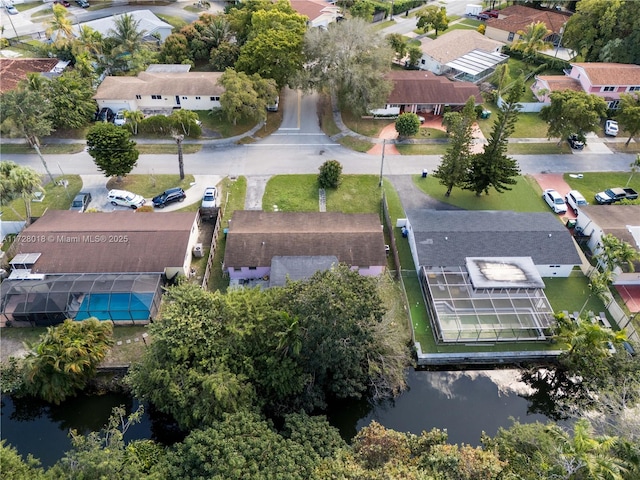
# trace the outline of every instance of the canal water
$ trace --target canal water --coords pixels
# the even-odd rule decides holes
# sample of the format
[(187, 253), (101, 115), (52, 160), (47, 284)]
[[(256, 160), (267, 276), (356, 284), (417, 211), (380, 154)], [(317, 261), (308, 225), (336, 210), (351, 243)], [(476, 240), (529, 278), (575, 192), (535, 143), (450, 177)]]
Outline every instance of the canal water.
[[(547, 420), (544, 415), (527, 415), (528, 402), (519, 395), (527, 389), (517, 381), (517, 370), (444, 372), (409, 370), (408, 375), (409, 389), (395, 400), (381, 403), (372, 407), (368, 402), (354, 402), (333, 406), (328, 415), (332, 424), (339, 428), (343, 436), (348, 439), (373, 420), (391, 429), (418, 434), (435, 427), (447, 430), (450, 442), (478, 445), (482, 431), (494, 436), (500, 426), (509, 427), (513, 417), (523, 423)], [(79, 396), (56, 407), (31, 400), (2, 398), (1, 435), (23, 455), (30, 453), (41, 460), (43, 465), (49, 466), (56, 462), (71, 445), (66, 433), (72, 428), (84, 433), (101, 428), (106, 422), (113, 407), (124, 405), (128, 411), (136, 410), (138, 403), (130, 397), (112, 394), (100, 396)], [(149, 438), (166, 443), (179, 440), (163, 427), (164, 421), (156, 415), (145, 412), (142, 422), (131, 427), (124, 440)]]

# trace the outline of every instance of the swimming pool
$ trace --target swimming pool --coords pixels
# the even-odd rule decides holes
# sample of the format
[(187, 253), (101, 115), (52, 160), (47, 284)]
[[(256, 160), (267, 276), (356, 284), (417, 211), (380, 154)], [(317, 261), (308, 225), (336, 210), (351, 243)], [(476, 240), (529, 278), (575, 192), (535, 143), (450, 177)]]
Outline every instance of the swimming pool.
[(102, 320), (122, 321), (131, 320), (148, 320), (150, 315), (150, 310), (154, 297), (154, 293), (102, 293), (98, 294), (86, 294), (74, 319), (79, 321), (92, 317)]

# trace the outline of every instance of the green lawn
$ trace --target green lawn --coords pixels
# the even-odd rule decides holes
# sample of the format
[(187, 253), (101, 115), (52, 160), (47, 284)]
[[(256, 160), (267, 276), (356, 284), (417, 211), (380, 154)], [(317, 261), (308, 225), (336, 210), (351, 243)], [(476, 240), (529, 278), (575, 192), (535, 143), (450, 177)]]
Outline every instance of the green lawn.
[[(263, 198), (263, 211), (274, 211), (276, 206), (278, 211), (319, 211), (319, 200), (317, 180), (317, 174), (307, 175), (280, 175), (272, 177), (268, 183)], [(337, 190), (327, 190), (327, 211), (350, 213), (378, 213), (380, 209), (380, 201), (381, 195), (378, 185), (379, 178), (374, 175), (343, 175), (342, 183)]]
[[(79, 144), (53, 144), (47, 145), (43, 144), (40, 148), (41, 153), (44, 155), (63, 154), (67, 154), (69, 155), (79, 153), (85, 151), (86, 145), (78, 143)], [(31, 147), (25, 144), (0, 144), (0, 155), (4, 156), (14, 154), (35, 154), (35, 150)]]
[[(580, 271), (574, 271), (570, 277), (566, 278), (543, 278), (545, 285), (545, 293), (553, 309), (556, 313), (566, 311), (570, 313), (583, 311), (584, 316), (590, 311), (595, 313), (604, 312), (608, 313), (603, 303), (596, 295), (592, 295), (589, 286), (589, 279), (583, 275)], [(616, 325), (611, 316), (607, 315), (612, 325)]]
[[(82, 181), (79, 175), (69, 175), (56, 177), (56, 182), (50, 182), (44, 185), (45, 196), (42, 202), (31, 202), (31, 215), (34, 217), (40, 217), (47, 209), (62, 210), (67, 210), (76, 194), (81, 190)], [(17, 199), (2, 207), (2, 220), (7, 221), (15, 221), (24, 220), (25, 216), (25, 207), (23, 199)], [(68, 180), (68, 185), (66, 188), (58, 183), (63, 180)]]
[(395, 119), (383, 119), (363, 118), (357, 115), (354, 115), (351, 111), (343, 110), (342, 112), (342, 120), (349, 129), (355, 132), (368, 137), (377, 137), (382, 129), (388, 125), (395, 123)]
[[(607, 188), (616, 187), (624, 187), (631, 176), (631, 172), (591, 172), (583, 173), (583, 178), (573, 178), (568, 174), (564, 174), (564, 179), (572, 188), (580, 191), (589, 203), (595, 203), (594, 196), (597, 193)], [(640, 192), (640, 171), (633, 176), (628, 186)]]
[[(138, 144), (136, 147), (141, 155), (158, 154), (175, 154), (177, 159), (177, 144)], [(202, 148), (202, 144), (183, 144), (182, 147), (183, 153), (185, 155), (199, 152)]]
[(511, 210), (521, 212), (530, 212), (549, 211), (546, 203), (542, 200), (540, 188), (532, 177), (526, 176), (519, 176), (517, 184), (512, 186), (512, 190), (500, 194), (494, 191), (489, 195), (476, 196), (473, 192), (454, 188), (450, 197), (445, 197), (446, 187), (442, 186), (435, 177), (430, 176), (425, 179), (418, 174), (413, 176), (414, 183), (422, 190), (435, 199), (469, 210)]
[(409, 145), (395, 145), (401, 155), (443, 155), (446, 151), (448, 144), (413, 144)]
[(546, 154), (567, 154), (572, 152), (567, 142), (562, 142), (559, 147), (556, 142), (546, 143), (509, 143), (507, 150), (507, 153), (511, 155), (518, 155), (537, 154), (541, 155)]
[(411, 138), (415, 138), (424, 139), (422, 138), (431, 139), (436, 139), (449, 138), (446, 132), (442, 130), (432, 128), (424, 127), (419, 129), (418, 134)]
[[(462, 22), (454, 24), (450, 24), (446, 31), (439, 31), (438, 33), (438, 37), (442, 36), (445, 33), (447, 33), (451, 31), (460, 29), (471, 30), (477, 30), (477, 26), (469, 25), (463, 22)], [(427, 36), (428, 38), (435, 39), (437, 38), (435, 32), (428, 35)]]
[[(520, 113), (516, 125), (512, 138), (546, 138), (548, 125), (540, 117), (538, 113)], [(489, 119), (478, 119), (477, 122), (485, 137), (489, 137), (499, 108), (494, 104), (485, 104), (484, 108), (492, 112), (492, 114)]]
[[(221, 206), (223, 213), (221, 228), (227, 228), (232, 215), (235, 210), (243, 210), (245, 201), (247, 185), (246, 177), (240, 176), (235, 181), (227, 177), (223, 180), (219, 186), (219, 193), (221, 200)], [(224, 257), (226, 242), (226, 237), (221, 233), (218, 238), (218, 243), (213, 262), (213, 266), (209, 280), (209, 289), (213, 291), (217, 290), (226, 291), (229, 283), (228, 278), (223, 277), (221, 268)]]
[(179, 175), (161, 175), (152, 174), (148, 175), (129, 175), (123, 178), (121, 182), (117, 182), (117, 179), (113, 178), (106, 182), (107, 189), (124, 189), (140, 195), (145, 198), (149, 198), (159, 194), (168, 188), (177, 187), (181, 187), (186, 190), (194, 180), (193, 175), (185, 175), (185, 179), (180, 181)]
[(368, 141), (358, 138), (350, 136), (344, 136), (337, 141), (345, 147), (355, 151), (362, 152), (362, 153), (366, 152), (372, 148), (374, 144)]
[(236, 125), (226, 120), (223, 115), (221, 110), (208, 110), (204, 111), (195, 111), (202, 122), (202, 126), (220, 134), (222, 138), (227, 138), (242, 134), (248, 131), (257, 124), (254, 119), (240, 119)]

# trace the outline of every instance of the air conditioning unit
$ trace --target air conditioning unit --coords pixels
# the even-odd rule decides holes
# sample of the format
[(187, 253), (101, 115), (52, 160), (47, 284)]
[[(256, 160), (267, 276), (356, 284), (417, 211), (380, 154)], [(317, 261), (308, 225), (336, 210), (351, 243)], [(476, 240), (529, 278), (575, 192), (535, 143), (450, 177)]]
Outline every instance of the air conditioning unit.
[(203, 257), (203, 248), (202, 243), (196, 243), (193, 248), (193, 256), (198, 258)]

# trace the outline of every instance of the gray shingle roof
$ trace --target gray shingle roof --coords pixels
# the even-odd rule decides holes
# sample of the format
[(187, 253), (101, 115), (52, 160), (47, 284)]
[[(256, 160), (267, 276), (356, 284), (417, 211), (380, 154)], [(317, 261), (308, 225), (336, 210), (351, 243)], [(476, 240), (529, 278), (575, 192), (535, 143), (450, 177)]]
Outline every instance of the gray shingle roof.
[(406, 212), (414, 233), (420, 265), (441, 267), (465, 266), (465, 257), (521, 257), (530, 256), (536, 265), (575, 265), (580, 263), (580, 259), (569, 231), (557, 219), (552, 213), (526, 213), (507, 211), (452, 211), (415, 210)]
[(278, 256), (273, 256), (271, 264), (269, 287), (286, 285), (287, 278), (293, 281), (308, 279), (315, 273), (319, 271), (329, 270), (332, 266), (338, 266), (338, 259), (334, 256), (292, 256), (288, 257)]

